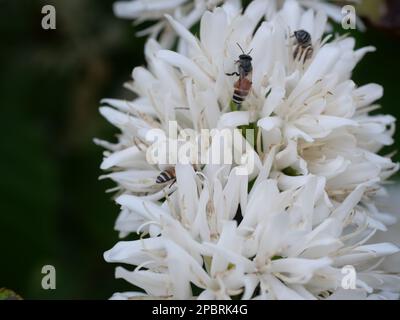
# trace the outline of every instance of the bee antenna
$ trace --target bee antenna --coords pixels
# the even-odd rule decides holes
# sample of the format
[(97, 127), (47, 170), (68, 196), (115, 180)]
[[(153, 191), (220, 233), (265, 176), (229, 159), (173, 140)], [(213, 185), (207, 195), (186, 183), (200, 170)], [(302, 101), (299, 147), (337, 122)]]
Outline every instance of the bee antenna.
[(236, 43), (241, 50), (244, 55), (245, 53), (243, 49), (240, 45), (239, 43)]
[(247, 55), (250, 55), (252, 53), (253, 49), (254, 48), (252, 48)]

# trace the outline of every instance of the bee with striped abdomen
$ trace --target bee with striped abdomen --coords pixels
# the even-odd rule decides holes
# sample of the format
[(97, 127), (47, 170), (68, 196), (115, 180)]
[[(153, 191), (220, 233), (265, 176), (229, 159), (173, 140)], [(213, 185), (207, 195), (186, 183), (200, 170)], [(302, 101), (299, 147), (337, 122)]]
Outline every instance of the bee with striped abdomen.
[(157, 184), (163, 184), (172, 181), (170, 188), (176, 181), (176, 175), (174, 166), (169, 168), (163, 171), (157, 176), (156, 181)]
[(294, 60), (298, 60), (300, 62), (303, 57), (303, 63), (304, 63), (309, 59), (312, 57), (314, 49), (313, 50), (311, 36), (307, 31), (303, 30), (297, 30), (299, 31), (295, 31), (292, 37), (296, 37), (296, 43), (293, 55)]
[(234, 63), (238, 64), (238, 72), (226, 73), (226, 75), (231, 76), (239, 76), (239, 79), (235, 82), (234, 87), (234, 92), (232, 100), (237, 105), (239, 110), (242, 103), (248, 95), (251, 89), (252, 85), (251, 77), (253, 69), (252, 64), (252, 57), (250, 56), (251, 50), (247, 55), (239, 44), (237, 44), (243, 53), (239, 56), (239, 60)]

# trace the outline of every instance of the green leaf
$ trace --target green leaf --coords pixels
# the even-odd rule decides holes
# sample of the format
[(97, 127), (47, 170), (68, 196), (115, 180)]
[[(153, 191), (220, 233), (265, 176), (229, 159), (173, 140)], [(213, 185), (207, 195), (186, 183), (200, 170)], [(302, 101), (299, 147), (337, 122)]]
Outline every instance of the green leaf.
[(9, 289), (4, 288), (0, 288), (0, 300), (23, 300), (22, 297), (17, 294), (13, 291)]
[(230, 102), (230, 108), (232, 112), (237, 111), (239, 110), (238, 106), (232, 99)]
[(291, 167), (288, 167), (282, 170), (282, 171), (285, 175), (292, 176), (300, 176), (301, 174), (295, 169)]
[(254, 179), (248, 183), (248, 192), (249, 194), (252, 189), (256, 180), (256, 178)]

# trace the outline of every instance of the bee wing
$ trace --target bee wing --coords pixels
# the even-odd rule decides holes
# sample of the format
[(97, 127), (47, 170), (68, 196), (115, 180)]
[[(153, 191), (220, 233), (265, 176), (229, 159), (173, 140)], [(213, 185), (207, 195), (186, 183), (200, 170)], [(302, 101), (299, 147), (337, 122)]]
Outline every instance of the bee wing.
[(251, 71), (247, 74), (246, 79), (248, 79), (251, 83), (252, 81), (252, 79), (253, 71)]

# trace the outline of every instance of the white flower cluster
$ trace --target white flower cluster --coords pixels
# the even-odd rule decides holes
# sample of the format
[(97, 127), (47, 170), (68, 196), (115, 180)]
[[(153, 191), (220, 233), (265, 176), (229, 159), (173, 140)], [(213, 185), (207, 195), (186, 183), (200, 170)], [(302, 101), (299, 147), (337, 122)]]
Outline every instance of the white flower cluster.
[[(166, 13), (170, 15), (181, 24), (188, 29), (194, 26), (200, 19), (206, 10), (212, 10), (220, 5), (228, 7), (233, 7), (237, 10), (242, 8), (242, 0), (132, 0), (118, 1), (114, 3), (114, 11), (117, 17), (134, 20), (136, 24), (140, 24), (150, 21), (155, 21), (155, 23), (149, 26), (138, 33), (138, 36), (149, 35), (154, 38), (160, 37), (159, 42), (164, 47), (171, 48), (175, 41), (175, 32), (164, 18)], [(311, 8), (315, 10), (322, 10), (332, 19), (339, 23), (343, 17), (341, 12), (341, 8), (331, 0), (298, 0), (298, 3), (305, 8)], [(266, 19), (270, 19), (277, 11), (281, 9), (285, 1), (283, 0), (263, 0), (266, 7), (265, 12)], [(350, 0), (350, 2), (357, 2), (360, 0)]]
[[(355, 49), (355, 39), (347, 37), (323, 37), (327, 19), (325, 12), (302, 8), (296, 1), (287, 0), (277, 12), (266, 19), (269, 1), (255, 0), (243, 11), (235, 5), (226, 4), (202, 15), (199, 40), (174, 18), (167, 16), (168, 22), (181, 39), (178, 52), (166, 50), (154, 39), (148, 40), (145, 50), (148, 67), (136, 67), (133, 72), (134, 82), (127, 86), (138, 96), (132, 102), (106, 98), (100, 110), (103, 116), (122, 131), (116, 144), (96, 140), (107, 150), (101, 168), (110, 172), (104, 175), (118, 183), (116, 201), (122, 208), (115, 227), (123, 238), (131, 233), (139, 233), (140, 239), (133, 241), (121, 241), (104, 254), (106, 261), (135, 266), (130, 270), (117, 266), (116, 277), (122, 278), (145, 291), (116, 294), (112, 298), (199, 299), (396, 299), (400, 290), (400, 276), (386, 273), (379, 268), (384, 258), (400, 250), (391, 243), (370, 243), (369, 239), (377, 232), (382, 232), (395, 220), (392, 216), (378, 210), (373, 197), (386, 191), (380, 184), (399, 168), (389, 157), (378, 155), (380, 148), (391, 145), (395, 119), (390, 116), (368, 114), (379, 107), (373, 103), (383, 95), (383, 89), (375, 83), (359, 87), (350, 79), (352, 71), (362, 57), (374, 48)], [(168, 130), (169, 121), (177, 121), (180, 127), (196, 130), (219, 128), (256, 128), (257, 136), (253, 148), (256, 168), (250, 176), (237, 175), (237, 164), (210, 164), (199, 166), (179, 164), (175, 166), (176, 181), (173, 185), (156, 183), (157, 177), (165, 167), (152, 165), (146, 161), (146, 151), (149, 147), (148, 132), (154, 129)], [(235, 60), (242, 53), (237, 43), (248, 53), (252, 48), (252, 88), (239, 111), (231, 111), (235, 79), (225, 74), (236, 70)], [(305, 29), (312, 37), (313, 56), (304, 63), (294, 60), (292, 32)], [(354, 286), (350, 289), (343, 284), (343, 266), (355, 269)], [(175, 6), (187, 1), (164, 1)]]

